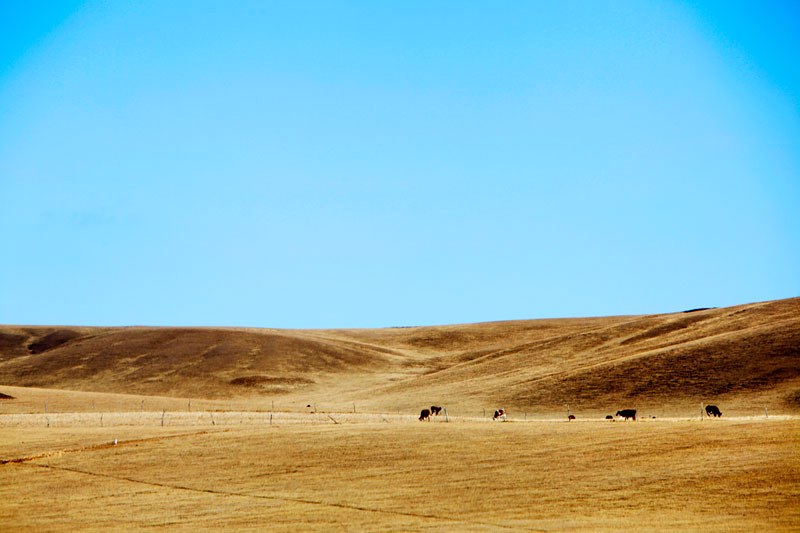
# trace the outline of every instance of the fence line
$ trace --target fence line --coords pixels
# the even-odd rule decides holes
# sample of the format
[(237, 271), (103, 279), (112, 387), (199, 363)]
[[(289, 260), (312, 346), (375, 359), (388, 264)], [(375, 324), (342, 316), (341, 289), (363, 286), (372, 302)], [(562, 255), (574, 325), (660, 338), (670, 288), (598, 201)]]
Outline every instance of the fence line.
[[(299, 413), (252, 411), (172, 411), (162, 410), (161, 413), (151, 411), (141, 412), (124, 412), (100, 413), (98, 421), (98, 413), (56, 413), (0, 414), (0, 427), (39, 427), (56, 428), (79, 427), (99, 427), (106, 429), (117, 427), (195, 427), (199, 426), (224, 428), (233, 426), (262, 427), (294, 425), (403, 424), (419, 424), (417, 414), (355, 413)], [(703, 423), (724, 423), (728, 421), (757, 420), (771, 421), (800, 420), (800, 414), (773, 414), (764, 407), (764, 412), (752, 411), (748, 416), (731, 416), (713, 419)], [(567, 423), (567, 417), (532, 417), (523, 412), (516, 416), (510, 413), (506, 422), (527, 424), (546, 423)], [(493, 423), (491, 418), (463, 416), (454, 416), (445, 410), (444, 416), (430, 418), (432, 423)], [(628, 423), (642, 424), (664, 422), (677, 422), (698, 423), (697, 417), (685, 416), (681, 417), (660, 417), (656, 419), (643, 418), (637, 421)], [(611, 422), (595, 416), (577, 418), (577, 422), (598, 423)]]

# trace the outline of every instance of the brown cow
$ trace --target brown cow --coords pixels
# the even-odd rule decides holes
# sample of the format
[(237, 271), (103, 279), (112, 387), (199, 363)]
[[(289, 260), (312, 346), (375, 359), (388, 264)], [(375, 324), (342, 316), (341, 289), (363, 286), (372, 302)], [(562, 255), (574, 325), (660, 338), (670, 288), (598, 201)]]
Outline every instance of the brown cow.
[(430, 419), (430, 410), (428, 409), (422, 409), (420, 415), (419, 420), (422, 421), (429, 421)]

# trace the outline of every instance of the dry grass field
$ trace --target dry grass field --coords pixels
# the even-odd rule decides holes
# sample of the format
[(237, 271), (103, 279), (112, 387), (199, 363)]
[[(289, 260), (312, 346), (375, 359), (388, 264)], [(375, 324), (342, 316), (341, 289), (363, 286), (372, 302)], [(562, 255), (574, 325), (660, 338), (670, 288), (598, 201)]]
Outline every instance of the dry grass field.
[(0, 519), (7, 530), (177, 529), (417, 531), (421, 530), (636, 531), (794, 531), (800, 523), (800, 473), (797, 454), (800, 444), (797, 421), (758, 421), (558, 422), (501, 423), (481, 422), (357, 422), (321, 425), (287, 424), (204, 427), (147, 427), (16, 429), (14, 438), (3, 437), (2, 448), (9, 462), (0, 468)]
[[(800, 531), (800, 298), (733, 307), (663, 315), (519, 321), (450, 326), (369, 330), (278, 330), (0, 326), (0, 393), (12, 398), (0, 399), (0, 524), (8, 531), (130, 530), (424, 531)], [(608, 421), (603, 418), (621, 408), (639, 409), (638, 422)], [(416, 420), (421, 407), (443, 404), (448, 412), (425, 423)], [(722, 419), (700, 418), (700, 406), (711, 402), (721, 407)], [(491, 411), (499, 406), (508, 409), (507, 421), (490, 421)], [(567, 423), (567, 409), (578, 418)]]

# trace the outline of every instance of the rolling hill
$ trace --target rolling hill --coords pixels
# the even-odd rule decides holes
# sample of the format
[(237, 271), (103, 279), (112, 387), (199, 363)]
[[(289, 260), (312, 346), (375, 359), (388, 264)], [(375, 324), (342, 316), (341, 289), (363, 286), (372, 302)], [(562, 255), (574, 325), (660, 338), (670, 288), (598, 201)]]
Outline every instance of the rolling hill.
[(697, 408), (698, 402), (716, 403), (743, 411), (766, 407), (791, 412), (800, 411), (800, 297), (724, 308), (656, 315), (510, 321), (433, 327), (334, 330), (301, 330), (204, 328), (0, 326), (0, 385), (193, 398), (275, 400), (300, 407), (311, 403), (346, 404), (352, 402), (376, 411), (413, 409), (423, 404), (442, 403), (459, 410), (498, 406), (529, 412), (563, 412), (564, 406), (597, 414), (620, 406), (635, 406), (660, 415)]

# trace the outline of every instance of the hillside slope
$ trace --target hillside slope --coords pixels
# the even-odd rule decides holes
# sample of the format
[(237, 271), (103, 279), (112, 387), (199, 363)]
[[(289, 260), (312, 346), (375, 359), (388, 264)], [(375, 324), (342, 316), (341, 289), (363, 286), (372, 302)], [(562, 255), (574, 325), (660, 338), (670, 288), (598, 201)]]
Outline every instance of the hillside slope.
[(0, 384), (20, 386), (208, 398), (279, 398), (283, 401), (357, 402), (371, 409), (409, 409), (430, 401), (454, 406), (501, 405), (521, 409), (554, 411), (567, 404), (590, 410), (606, 410), (610, 405), (663, 406), (694, 406), (699, 401), (724, 401), (727, 405), (768, 404), (781, 409), (800, 410), (800, 298), (723, 308), (659, 315), (515, 321), (431, 327), (360, 330), (301, 330), (125, 327), (121, 328), (0, 326)]
[(612, 318), (585, 323), (585, 327), (575, 332), (566, 323), (537, 339), (526, 338), (490, 349), (458, 350), (448, 353), (442, 368), (407, 383), (386, 386), (381, 392), (403, 396), (414, 390), (438, 398), (470, 398), (518, 408), (572, 405), (593, 409), (623, 403), (633, 406), (695, 405), (699, 402), (766, 402), (797, 408), (800, 397), (800, 300), (793, 299), (731, 308), (665, 315)]

